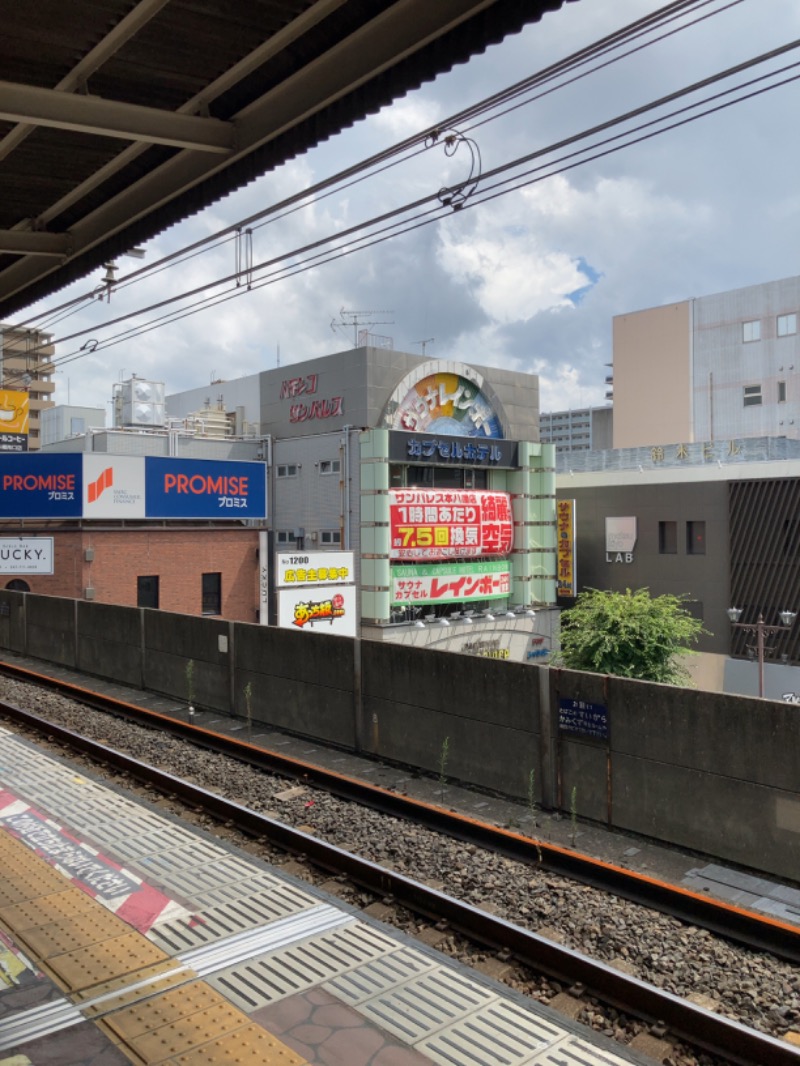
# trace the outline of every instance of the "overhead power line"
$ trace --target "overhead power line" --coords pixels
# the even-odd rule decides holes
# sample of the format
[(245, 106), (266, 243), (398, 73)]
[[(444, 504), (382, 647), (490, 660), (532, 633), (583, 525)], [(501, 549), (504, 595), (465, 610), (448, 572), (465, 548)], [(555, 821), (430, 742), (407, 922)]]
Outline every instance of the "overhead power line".
[[(632, 126), (635, 120), (800, 48), (799, 39), (694, 83), (557, 142), (498, 166), (480, 176), (481, 186), (463, 206), (466, 210), (605, 156), (799, 79), (800, 60)], [(119, 326), (148, 314), (157, 316), (120, 331), (97, 343), (91, 351), (103, 350), (262, 287), (331, 262), (440, 220), (449, 212), (434, 193), (270, 259), (248, 266), (248, 287), (236, 286), (236, 272), (97, 325), (58, 338), (56, 343), (76, 342), (86, 335)], [(120, 286), (130, 284), (219, 245), (234, 240), (245, 225), (271, 221), (301, 209), (316, 194), (331, 195), (344, 186), (333, 184), (343, 177), (352, 184), (374, 174), (360, 174), (380, 160), (382, 170), (397, 162), (390, 162), (392, 153), (411, 149), (415, 155), (427, 149), (419, 148), (419, 134), (320, 184), (167, 257), (120, 280)], [(586, 53), (600, 54), (612, 39), (624, 41), (643, 34), (642, 23), (651, 21), (654, 16), (612, 36), (548, 69), (564, 71)], [(546, 74), (542, 72), (455, 116), (477, 115), (482, 107), (488, 114), (489, 101), (510, 100), (521, 85), (529, 86)], [(664, 18), (674, 19), (680, 13), (706, 7), (714, 0), (689, 1), (663, 7)], [(85, 356), (85, 345), (53, 360), (59, 366)], [(74, 301), (61, 306), (62, 319), (77, 312)], [(703, 16), (707, 18), (743, 1), (737, 0)], [(627, 124), (628, 128), (598, 140), (593, 138)], [(212, 290), (233, 285), (234, 289), (212, 294)]]

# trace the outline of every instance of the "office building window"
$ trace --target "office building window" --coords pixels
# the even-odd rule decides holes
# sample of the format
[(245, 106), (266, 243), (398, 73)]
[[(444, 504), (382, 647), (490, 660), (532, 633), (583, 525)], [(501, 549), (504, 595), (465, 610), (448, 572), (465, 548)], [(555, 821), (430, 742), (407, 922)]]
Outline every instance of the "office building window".
[(706, 524), (704, 521), (689, 521), (686, 525), (686, 546), (687, 554), (698, 555), (702, 555), (706, 554), (706, 532), (705, 528)]
[(159, 608), (159, 575), (137, 576), (137, 607)]
[(786, 402), (786, 381), (779, 381), (777, 384), (777, 401), (780, 403)]
[(320, 540), (322, 545), (327, 546), (339, 546), (341, 543), (341, 532), (337, 530), (323, 530), (320, 534)]
[(762, 396), (761, 385), (743, 386), (743, 406), (754, 406), (762, 404)]
[(297, 477), (298, 473), (298, 464), (283, 464), (277, 466), (276, 474), (278, 478), (290, 478)]
[(677, 521), (659, 521), (659, 554), (677, 554)]
[(340, 473), (341, 467), (340, 460), (336, 459), (337, 460), (324, 460), (319, 463), (319, 471), (320, 475), (331, 475)]
[(742, 323), (742, 340), (746, 343), (760, 340), (760, 320), (753, 320)]
[(202, 615), (219, 615), (221, 612), (221, 573), (204, 573), (202, 576)]
[(792, 335), (797, 333), (797, 317), (796, 313), (790, 313), (777, 316), (777, 337)]
[(276, 543), (279, 545), (293, 544), (295, 539), (293, 530), (280, 530), (276, 532)]

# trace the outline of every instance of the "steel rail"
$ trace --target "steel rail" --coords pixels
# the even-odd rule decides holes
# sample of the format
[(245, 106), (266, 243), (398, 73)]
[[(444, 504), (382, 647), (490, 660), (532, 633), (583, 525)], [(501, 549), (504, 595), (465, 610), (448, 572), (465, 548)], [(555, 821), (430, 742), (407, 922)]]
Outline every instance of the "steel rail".
[(105, 713), (122, 715), (151, 726), (156, 725), (205, 748), (315, 786), (347, 800), (414, 823), (511, 858), (537, 866), (707, 930), (756, 951), (767, 952), (795, 964), (800, 964), (800, 928), (662, 881), (579, 852), (489, 824), (479, 820), (249, 743), (81, 686), (2, 661), (0, 671), (51, 687)]
[(687, 1001), (607, 965), (378, 864), (362, 858), (208, 790), (7, 703), (1, 703), (1, 712), (103, 765), (133, 777), (143, 783), (255, 838), (302, 856), (320, 868), (345, 876), (371, 891), (434, 920), (443, 921), (474, 940), (511, 953), (516, 959), (567, 984), (580, 983), (589, 994), (629, 1014), (667, 1026), (674, 1036), (738, 1066), (800, 1066), (800, 1052), (785, 1041), (767, 1035)]

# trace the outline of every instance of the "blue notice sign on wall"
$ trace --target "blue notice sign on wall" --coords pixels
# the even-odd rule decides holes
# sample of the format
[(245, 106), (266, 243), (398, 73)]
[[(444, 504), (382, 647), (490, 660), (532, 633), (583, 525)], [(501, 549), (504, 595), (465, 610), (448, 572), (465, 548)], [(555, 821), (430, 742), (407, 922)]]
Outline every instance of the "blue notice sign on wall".
[(25, 453), (0, 456), (0, 518), (46, 518), (51, 519), (80, 518), (82, 510), (83, 468), (81, 454), (53, 454)]
[(581, 700), (569, 698), (559, 700), (559, 731), (569, 732), (598, 739), (609, 739), (608, 710), (604, 705), (600, 705)]
[(266, 464), (258, 462), (177, 459), (173, 458), (145, 457), (145, 470), (146, 518), (202, 519), (262, 519), (266, 517)]

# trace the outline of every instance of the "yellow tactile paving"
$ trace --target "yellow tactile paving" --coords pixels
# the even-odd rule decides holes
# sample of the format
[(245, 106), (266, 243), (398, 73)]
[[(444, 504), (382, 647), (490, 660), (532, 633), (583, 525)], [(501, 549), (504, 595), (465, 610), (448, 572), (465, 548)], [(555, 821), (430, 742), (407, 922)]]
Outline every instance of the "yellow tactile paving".
[(79, 1006), (84, 1003), (85, 1016), (96, 1021), (116, 1046), (138, 1066), (217, 1066), (221, 1063), (235, 1063), (239, 1066), (308, 1066), (307, 1062), (211, 988), (82, 890), (71, 885), (68, 879), (25, 845), (0, 828), (0, 921)]
[(72, 918), (65, 917), (19, 931), (19, 935), (29, 947), (44, 959), (49, 960), (57, 956), (93, 946), (130, 933), (130, 928), (124, 921), (105, 909), (95, 907), (90, 911)]
[(87, 990), (74, 993), (71, 998), (88, 1018), (133, 1005), (154, 995), (184, 984), (195, 977), (194, 972), (171, 959), (138, 971), (133, 982), (128, 975), (116, 978)]
[(85, 990), (122, 975), (134, 975), (143, 968), (166, 959), (166, 954), (137, 932), (131, 931), (120, 936), (49, 959), (47, 964), (61, 979), (69, 991)]
[(264, 1030), (253, 1024), (249, 1024), (242, 1029), (214, 1040), (188, 1052), (160, 1062), (158, 1066), (217, 1066), (234, 1063), (238, 1066), (308, 1066), (308, 1060), (299, 1055)]
[(115, 1038), (117, 1045), (129, 1050), (133, 1059), (152, 1066), (167, 1062), (184, 1065), (201, 1066), (205, 1063), (263, 1064), (269, 1066), (307, 1066), (307, 1061), (256, 1024), (208, 985), (199, 980), (105, 1017), (101, 1026)]
[(127, 1040), (132, 1040), (153, 1029), (175, 1023), (184, 1017), (194, 1015), (226, 1003), (223, 997), (203, 981), (197, 980), (176, 990), (167, 991), (146, 1003), (134, 1005), (124, 1010), (116, 1011), (107, 1021), (107, 1026)]
[(20, 931), (63, 920), (69, 920), (95, 910), (97, 906), (89, 895), (77, 888), (69, 888), (63, 891), (29, 901), (0, 908), (0, 920)]

